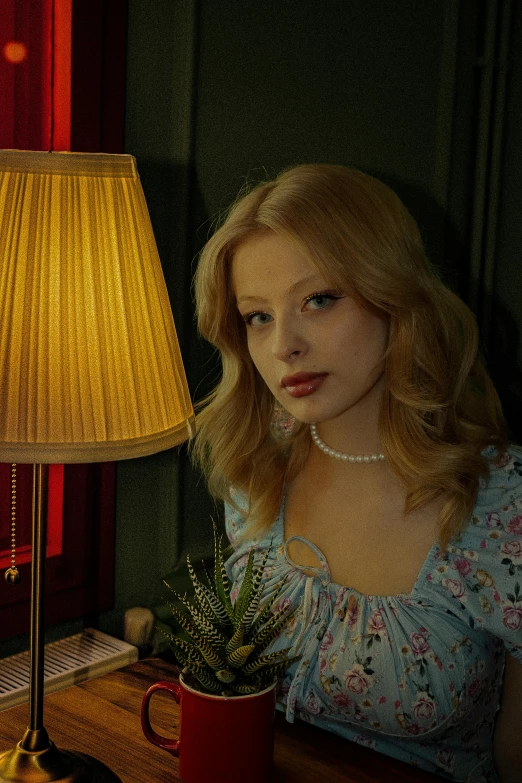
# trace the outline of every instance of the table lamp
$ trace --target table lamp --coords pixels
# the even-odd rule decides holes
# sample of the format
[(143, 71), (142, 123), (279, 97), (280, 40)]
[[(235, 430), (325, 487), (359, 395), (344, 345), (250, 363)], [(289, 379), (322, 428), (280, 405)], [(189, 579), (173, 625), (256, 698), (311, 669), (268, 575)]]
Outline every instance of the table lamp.
[(125, 155), (0, 150), (0, 433), (0, 462), (34, 464), (30, 656), (29, 725), (17, 747), (0, 755), (0, 781), (42, 783), (49, 781), (119, 781), (118, 777), (102, 763), (84, 754), (55, 748), (43, 724), (44, 615), (47, 467), (49, 463), (98, 462), (140, 457), (175, 446), (194, 433), (194, 418), (171, 310), (148, 212), (133, 156)]

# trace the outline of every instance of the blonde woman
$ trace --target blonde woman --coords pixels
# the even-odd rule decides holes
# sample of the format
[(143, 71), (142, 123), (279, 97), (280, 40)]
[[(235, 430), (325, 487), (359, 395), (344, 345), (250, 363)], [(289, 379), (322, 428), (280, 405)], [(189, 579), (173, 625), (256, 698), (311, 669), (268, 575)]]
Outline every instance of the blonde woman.
[(278, 602), (298, 606), (294, 621), (272, 648), (292, 647), (302, 658), (288, 670), (279, 688), (278, 704), (289, 720), (302, 719), (454, 781), (522, 781), (522, 653), (522, 450), (509, 444), (497, 394), (477, 354), (477, 327), (468, 307), (444, 286), (427, 260), (415, 221), (395, 194), (381, 182), (358, 171), (338, 166), (303, 164), (243, 195), (202, 251), (195, 282), (199, 330), (221, 352), (223, 378), (201, 408), (194, 451), (215, 496), (225, 501), (227, 531), (234, 550), (227, 567), (234, 582), (240, 581), (251, 546), (261, 553), (273, 545), (266, 572), (266, 598), (285, 580)]

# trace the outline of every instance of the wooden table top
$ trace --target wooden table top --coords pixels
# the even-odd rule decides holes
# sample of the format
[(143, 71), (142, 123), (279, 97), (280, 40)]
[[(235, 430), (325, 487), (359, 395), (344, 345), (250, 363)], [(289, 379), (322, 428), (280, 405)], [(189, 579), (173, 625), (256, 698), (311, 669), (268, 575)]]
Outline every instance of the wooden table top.
[[(174, 783), (179, 780), (177, 759), (149, 743), (142, 734), (140, 720), (140, 706), (145, 691), (156, 680), (176, 680), (174, 666), (160, 659), (146, 659), (94, 679), (89, 680), (46, 696), (44, 722), (50, 737), (59, 748), (80, 751), (91, 755), (108, 765), (125, 783)], [(277, 713), (275, 728), (275, 770), (271, 783), (392, 783), (434, 783), (442, 779), (302, 722), (288, 724), (281, 713)], [(166, 693), (158, 692), (151, 702), (151, 717), (155, 730), (166, 736), (177, 736), (180, 709)], [(28, 706), (20, 705), (0, 713), (0, 752), (11, 748), (20, 740), (28, 722)]]

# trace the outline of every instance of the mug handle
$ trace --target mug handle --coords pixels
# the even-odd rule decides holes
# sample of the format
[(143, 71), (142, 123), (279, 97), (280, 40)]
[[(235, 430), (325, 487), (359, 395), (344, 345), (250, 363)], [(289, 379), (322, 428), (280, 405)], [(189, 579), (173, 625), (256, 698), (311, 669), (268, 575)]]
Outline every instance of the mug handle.
[(181, 688), (178, 684), (167, 681), (161, 681), (153, 684), (147, 691), (142, 700), (141, 713), (141, 724), (144, 735), (151, 743), (161, 748), (166, 750), (174, 756), (178, 757), (180, 750), (180, 741), (164, 737), (158, 734), (152, 729), (149, 716), (149, 705), (152, 695), (159, 690), (164, 690), (171, 694), (177, 703), (180, 703)]

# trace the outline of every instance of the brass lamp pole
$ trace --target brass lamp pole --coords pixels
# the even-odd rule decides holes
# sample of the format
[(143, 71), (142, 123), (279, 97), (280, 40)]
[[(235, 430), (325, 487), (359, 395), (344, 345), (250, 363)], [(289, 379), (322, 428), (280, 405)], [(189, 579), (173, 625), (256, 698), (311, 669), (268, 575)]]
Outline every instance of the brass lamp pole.
[(0, 151), (0, 411), (0, 462), (34, 464), (31, 603), (29, 725), (18, 746), (0, 755), (0, 783), (114, 783), (121, 779), (101, 762), (82, 753), (56, 749), (43, 724), (44, 690), (44, 613), (48, 463), (103, 462), (143, 456), (175, 446), (193, 434), (194, 418), (166, 288), (134, 159), (128, 155)]
[(35, 464), (33, 474), (33, 499), (31, 609), (30, 652), (29, 723), (23, 737), (14, 749), (0, 755), (0, 781), (27, 781), (33, 783), (80, 783), (85, 780), (100, 783), (122, 781), (109, 768), (91, 756), (59, 750), (50, 739), (43, 723), (44, 689), (44, 629), (45, 561), (47, 518), (45, 511), (47, 505), (48, 465)]

